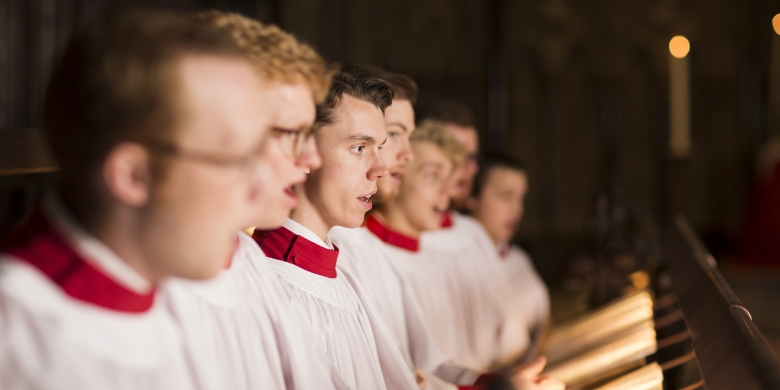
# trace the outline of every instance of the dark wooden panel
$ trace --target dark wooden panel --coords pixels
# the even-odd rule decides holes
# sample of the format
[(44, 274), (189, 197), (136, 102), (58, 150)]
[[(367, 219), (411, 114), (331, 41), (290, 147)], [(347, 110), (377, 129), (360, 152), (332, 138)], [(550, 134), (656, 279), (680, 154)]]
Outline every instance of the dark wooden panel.
[[(0, 128), (38, 127), (42, 93), (53, 64), (73, 30), (104, 10), (130, 6), (160, 7), (185, 11), (212, 8), (236, 11), (267, 21), (274, 21), (312, 44), (332, 60), (369, 62), (413, 76), (420, 84), (422, 97), (450, 97), (464, 101), (476, 111), (484, 147), (489, 145), (488, 123), (498, 123), (507, 128), (499, 131), (500, 146), (527, 163), (531, 185), (526, 207), (527, 213), (519, 236), (528, 244), (550, 242), (579, 234), (594, 193), (609, 184), (616, 184), (640, 211), (668, 222), (675, 211), (685, 211), (697, 228), (733, 240), (739, 231), (756, 153), (768, 134), (765, 120), (772, 16), (780, 10), (779, 0), (640, 0), (599, 0), (580, 2), (571, 0), (485, 1), (456, 0), (398, 1), (345, 0), (1, 0), (0, 9)], [(693, 151), (689, 162), (668, 165), (665, 144), (668, 130), (667, 67), (669, 38), (676, 34), (686, 34), (691, 41)], [(506, 109), (488, 111), (489, 62), (499, 57), (506, 67)], [(489, 111), (503, 116), (489, 121)], [(560, 259), (546, 258), (542, 262), (554, 262)]]
[(780, 388), (780, 363), (762, 334), (755, 325), (741, 302), (718, 270), (714, 259), (707, 251), (694, 231), (683, 218), (678, 217), (676, 221), (677, 229), (670, 237), (669, 260), (673, 285), (693, 340), (693, 347), (708, 390), (767, 390)]
[(38, 129), (12, 129), (10, 130), (0, 130), (0, 176), (16, 175), (56, 171), (57, 165), (48, 148), (44, 135)]

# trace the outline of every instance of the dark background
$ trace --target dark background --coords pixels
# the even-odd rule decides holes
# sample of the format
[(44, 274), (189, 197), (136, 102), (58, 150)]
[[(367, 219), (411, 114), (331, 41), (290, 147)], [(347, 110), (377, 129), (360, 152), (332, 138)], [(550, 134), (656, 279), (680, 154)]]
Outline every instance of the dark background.
[[(772, 132), (768, 126), (768, 93), (773, 16), (780, 11), (780, 1), (758, 0), (527, 0), (391, 0), (200, 0), (117, 1), (97, 0), (0, 0), (0, 125), (1, 131), (39, 125), (43, 89), (53, 64), (73, 30), (105, 10), (131, 6), (158, 7), (186, 11), (214, 8), (239, 12), (266, 22), (273, 22), (311, 44), (330, 60), (372, 63), (393, 71), (410, 74), (420, 84), (422, 100), (443, 97), (460, 100), (475, 111), (484, 150), (507, 152), (521, 158), (529, 168), (531, 186), (519, 239), (531, 252), (544, 275), (554, 279), (560, 270), (559, 263), (583, 241), (583, 226), (597, 192), (615, 187), (637, 214), (662, 229), (676, 211), (687, 215), (717, 257), (730, 258), (736, 253), (750, 188), (755, 176), (756, 156)], [(668, 155), (668, 39), (682, 33), (691, 41), (692, 153), (687, 160), (671, 160)], [(6, 196), (4, 208), (13, 207)]]

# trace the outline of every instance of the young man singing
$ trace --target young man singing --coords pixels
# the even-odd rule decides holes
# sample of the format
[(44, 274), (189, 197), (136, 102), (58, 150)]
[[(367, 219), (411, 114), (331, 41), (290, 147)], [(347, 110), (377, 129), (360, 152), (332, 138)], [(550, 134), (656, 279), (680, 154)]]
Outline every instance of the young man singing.
[(272, 230), (255, 230), (254, 237), (271, 260), (272, 266), (281, 278), (291, 299), (303, 306), (309, 321), (317, 333), (319, 345), (323, 346), (348, 385), (357, 389), (417, 389), (414, 376), (381, 320), (371, 307), (347, 272), (337, 266), (339, 251), (328, 239), (328, 232), (335, 226), (355, 228), (361, 225), (365, 214), (372, 206), (371, 196), (376, 193), (378, 179), (388, 175), (388, 170), (378, 153), (387, 137), (383, 117), (385, 108), (392, 103), (393, 92), (390, 86), (370, 72), (355, 66), (345, 66), (335, 77), (324, 103), (318, 106), (315, 136), (322, 163), (320, 168), (312, 171), (305, 183), (295, 186), (300, 203), (280, 229)]
[(450, 344), (465, 349), (470, 357), (469, 364), (485, 368), (512, 365), (530, 358), (533, 351), (528, 349), (530, 338), (524, 326), (523, 318), (518, 308), (519, 304), (493, 244), (484, 228), (475, 219), (460, 212), (464, 210), (472, 188), (474, 175), (478, 172), (477, 156), (479, 151), (479, 139), (472, 115), (465, 107), (453, 102), (442, 102), (429, 108), (426, 118), (438, 122), (442, 128), (459, 141), (467, 151), (464, 164), (457, 169), (453, 176), (452, 209), (444, 215), (441, 229), (423, 234), (421, 241), (422, 250), (450, 260), (443, 266), (458, 287), (458, 293), (466, 313), (462, 329), (467, 329), (468, 343), (461, 343), (455, 339), (451, 339)]
[(222, 269), (236, 247), (235, 231), (249, 224), (245, 211), (253, 206), (259, 183), (254, 158), (256, 150), (270, 130), (271, 108), (258, 76), (243, 52), (224, 35), (181, 16), (149, 12), (133, 12), (101, 18), (73, 37), (51, 77), (44, 103), (44, 131), (62, 170), (58, 191), (48, 196), (27, 224), (3, 244), (0, 264), (0, 388), (9, 389), (187, 389), (200, 387), (184, 352), (181, 333), (165, 307), (164, 297), (156, 291), (159, 282), (170, 275), (197, 280), (212, 277)]
[(421, 122), (430, 120), (440, 123), (446, 131), (450, 133), (465, 149), (465, 158), (454, 174), (452, 179), (453, 183), (451, 204), (454, 209), (461, 212), (467, 212), (467, 202), (471, 193), (474, 177), (478, 171), (479, 137), (474, 116), (470, 110), (460, 103), (450, 100), (437, 100), (425, 106), (420, 119)]
[[(422, 232), (439, 228), (442, 214), (447, 207), (451, 192), (450, 178), (456, 165), (462, 161), (463, 148), (440, 127), (429, 124), (424, 124), (413, 133), (411, 143), (415, 160), (406, 165), (399, 191), (385, 198), (387, 202), (371, 212), (364, 228), (353, 231), (334, 229), (332, 236), (350, 250), (344, 250), (344, 259), (375, 302), (415, 368), (434, 373), (439, 377), (464, 388), (474, 384), (476, 388), (496, 377), (481, 376), (478, 369), (465, 369), (454, 364), (432, 342), (447, 342), (453, 333), (459, 332), (455, 328), (463, 326), (457, 306), (461, 302), (452, 300), (459, 286), (452, 283), (435, 257), (419, 251), (419, 237)], [(513, 373), (510, 379), (519, 389), (548, 388), (559, 388), (559, 384), (536, 377), (545, 364), (542, 360)], [(406, 153), (398, 148), (394, 153), (382, 150), (388, 161), (396, 161)]]
[(538, 345), (549, 321), (550, 312), (548, 289), (535, 270), (530, 258), (523, 249), (510, 243), (520, 224), (524, 211), (524, 200), (528, 187), (528, 177), (525, 169), (518, 161), (505, 157), (492, 157), (481, 162), (479, 171), (475, 178), (471, 197), (467, 203), (470, 214), (481, 223), (496, 246), (506, 273), (511, 280), (511, 284), (520, 304), (516, 309), (522, 312), (529, 334), (533, 335), (533, 344)]
[[(381, 315), (411, 368), (418, 371), (418, 380), (427, 382), (429, 388), (456, 388), (455, 384), (470, 386), (477, 382), (484, 383), (495, 378), (487, 377), (479, 379), (481, 372), (456, 366), (437, 347), (414, 294), (398, 276), (393, 269), (383, 242), (365, 227), (354, 229), (334, 227), (328, 235), (340, 249), (340, 263), (351, 272), (361, 285), (365, 294)], [(385, 127), (388, 135), (387, 141), (381, 150), (380, 155), (389, 168), (390, 175), (377, 180), (377, 192), (373, 197), (374, 209), (368, 214), (371, 227), (379, 209), (398, 195), (406, 165), (414, 156), (409, 139), (415, 129), (414, 112), (412, 105), (416, 102), (417, 86), (412, 79), (404, 75), (384, 72), (379, 75), (392, 86), (395, 93), (392, 104), (385, 111)]]
[[(174, 280), (168, 283), (165, 289), (171, 297), (169, 307), (185, 332), (188, 351), (198, 373), (209, 373), (203, 386), (212, 389), (320, 389), (347, 388), (323, 350), (318, 347), (312, 330), (296, 303), (290, 301), (264, 255), (252, 238), (242, 232), (237, 237), (238, 247), (225, 269), (214, 279), (207, 281)], [(331, 73), (322, 58), (312, 49), (274, 26), (268, 26), (239, 15), (209, 11), (195, 16), (200, 22), (226, 33), (239, 45), (246, 49), (269, 99), (258, 110), (269, 109), (271, 132), (253, 158), (257, 160), (255, 169), (259, 182), (254, 204), (243, 211), (250, 217), (245, 224), (267, 229), (279, 227), (297, 202), (291, 191), (293, 186), (303, 182), (308, 171), (320, 166), (320, 158), (309, 132), (315, 118), (315, 101), (321, 101), (328, 89)]]

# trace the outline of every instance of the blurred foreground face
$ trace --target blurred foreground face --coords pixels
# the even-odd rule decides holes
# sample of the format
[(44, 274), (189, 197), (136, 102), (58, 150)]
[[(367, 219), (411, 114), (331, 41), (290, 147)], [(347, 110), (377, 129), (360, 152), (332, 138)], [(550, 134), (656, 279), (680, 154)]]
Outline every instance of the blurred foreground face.
[(456, 209), (461, 210), (465, 209), (468, 200), (470, 195), (474, 177), (478, 170), (477, 158), (479, 149), (479, 143), (477, 131), (474, 127), (463, 127), (451, 123), (447, 123), (444, 128), (453, 135), (466, 149), (466, 155), (464, 163), (458, 168), (453, 179), (455, 185), (453, 199), (453, 204)]
[(376, 192), (378, 179), (387, 175), (388, 171), (379, 154), (380, 146), (386, 141), (386, 133), (382, 111), (372, 103), (344, 94), (340, 103), (334, 110), (334, 124), (322, 126), (318, 131), (318, 148), (322, 161), (322, 167), (312, 172), (303, 187), (307, 198), (315, 207), (326, 225), (356, 228), (362, 224), (366, 213), (372, 208), (371, 198)]
[(426, 141), (418, 141), (411, 144), (415, 159), (407, 165), (406, 170), (403, 175), (400, 191), (396, 199), (389, 204), (395, 209), (390, 214), (403, 216), (399, 219), (388, 216), (388, 220), (392, 219), (391, 223), (395, 225), (401, 222), (404, 226), (393, 226), (418, 235), (425, 231), (438, 230), (441, 226), (441, 222), (449, 206), (450, 198), (450, 180), (453, 173), (453, 164), (451, 160), (436, 144)]
[(380, 151), (380, 155), (389, 169), (389, 175), (378, 180), (377, 184), (378, 192), (373, 198), (375, 204), (382, 204), (397, 196), (406, 164), (414, 158), (409, 139), (415, 128), (415, 120), (414, 111), (409, 100), (394, 99), (392, 104), (386, 108), (384, 120), (387, 133), (387, 141)]
[(261, 80), (250, 65), (242, 60), (209, 56), (189, 56), (183, 58), (179, 65), (178, 117), (174, 142), (178, 153), (170, 158), (163, 178), (154, 190), (152, 200), (143, 212), (148, 222), (145, 240), (157, 248), (158, 258), (165, 261), (155, 263), (158, 275), (173, 275), (194, 279), (211, 277), (223, 268), (236, 246), (236, 232), (248, 224), (247, 210), (251, 210), (259, 192), (259, 184), (256, 159), (260, 145), (270, 128), (270, 117), (268, 98), (261, 88)]
[(273, 84), (267, 89), (272, 111), (271, 132), (264, 143), (259, 157), (258, 172), (260, 187), (252, 226), (262, 229), (270, 229), (279, 227), (298, 204), (298, 198), (293, 187), (305, 181), (308, 173), (321, 165), (320, 157), (310, 131), (315, 119), (316, 110), (311, 88), (302, 84)]
[(527, 175), (519, 171), (503, 167), (496, 167), (491, 169), (484, 187), (478, 199), (469, 200), (469, 208), (474, 217), (479, 220), (493, 240), (497, 244), (508, 242), (518, 229), (524, 210), (523, 203), (528, 188)]

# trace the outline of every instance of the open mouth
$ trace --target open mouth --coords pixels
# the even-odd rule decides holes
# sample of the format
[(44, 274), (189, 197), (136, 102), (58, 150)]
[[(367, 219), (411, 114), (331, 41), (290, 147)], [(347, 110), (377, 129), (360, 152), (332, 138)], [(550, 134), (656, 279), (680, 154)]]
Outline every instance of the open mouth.
[(372, 203), (371, 199), (370, 199), (373, 194), (368, 194), (370, 195), (363, 196), (358, 198), (359, 201), (365, 206), (369, 209), (373, 208), (372, 207)]
[(285, 196), (286, 195), (296, 203), (297, 203), (298, 199), (298, 197), (294, 189), (294, 186), (290, 186), (284, 189)]

